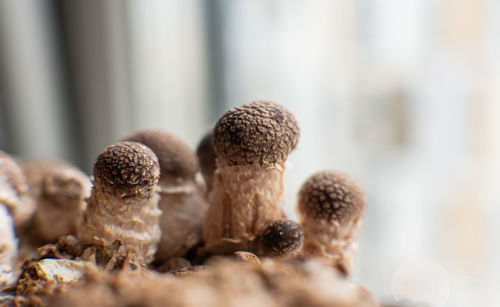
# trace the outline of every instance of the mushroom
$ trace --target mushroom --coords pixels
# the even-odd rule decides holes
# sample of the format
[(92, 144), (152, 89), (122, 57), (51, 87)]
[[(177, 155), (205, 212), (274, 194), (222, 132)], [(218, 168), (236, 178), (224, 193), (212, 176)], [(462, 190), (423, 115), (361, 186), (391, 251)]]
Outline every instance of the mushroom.
[(158, 208), (159, 197), (157, 184), (159, 179), (160, 170), (157, 157), (152, 150), (142, 144), (134, 142), (119, 142), (106, 148), (97, 158), (93, 171), (94, 175), (93, 186), (82, 224), (77, 231), (77, 235), (80, 241), (85, 244), (93, 244), (103, 246), (110, 245), (116, 240), (122, 241), (126, 252), (141, 258), (147, 263), (151, 262), (156, 251), (160, 235), (159, 221), (161, 212)]
[(213, 144), (216, 155), (216, 169), (214, 173), (212, 191), (209, 196), (210, 206), (203, 228), (203, 239), (208, 248), (222, 240), (253, 240), (272, 222), (283, 218), (285, 215), (282, 209), (283, 179), (285, 161), (298, 142), (299, 128), (296, 120), (292, 114), (282, 106), (276, 103), (268, 101), (258, 101), (236, 107), (226, 112), (217, 122), (213, 132)]
[(207, 205), (199, 185), (196, 180), (196, 176), (199, 170), (199, 166), (195, 153), (182, 141), (169, 133), (159, 130), (142, 130), (129, 135), (125, 140), (139, 142), (151, 148), (158, 158), (160, 169), (160, 177), (159, 182), (161, 197), (159, 204), (162, 214), (160, 222), (161, 237), (155, 257), (155, 261), (161, 263), (172, 257), (183, 256), (200, 241), (202, 224), (207, 210)]
[(206, 184), (207, 194), (208, 195), (212, 188), (213, 177), (216, 167), (216, 157), (212, 140), (213, 136), (213, 129), (210, 129), (204, 136), (198, 145), (196, 152), (200, 166), (203, 177)]
[(22, 169), (16, 161), (6, 153), (0, 151), (0, 203), (6, 206), (13, 217), (15, 229), (18, 229), (26, 223), (32, 215), (35, 208), (34, 203), (29, 195), (27, 181)]
[(89, 178), (79, 170), (74, 167), (67, 165), (60, 165), (53, 168), (49, 168), (41, 175), (40, 192), (36, 201), (37, 205), (34, 215), (30, 232), (43, 242), (54, 242), (63, 235), (76, 234), (76, 228), (81, 222), (86, 205), (86, 200), (90, 194), (91, 184)]
[(302, 246), (303, 238), (303, 232), (301, 226), (292, 220), (282, 219), (274, 222), (265, 229), (261, 236), (259, 247), (259, 254), (261, 255), (273, 257), (281, 257), (296, 254)]
[(300, 218), (300, 223), (304, 232), (304, 241), (303, 252), (305, 257), (320, 257), (328, 264), (336, 267), (347, 276), (351, 272), (353, 258), (357, 248), (356, 241), (356, 233), (361, 224), (366, 205), (366, 197), (360, 184), (353, 178), (343, 172), (335, 171), (321, 171), (308, 178), (301, 188), (298, 195), (298, 211)]

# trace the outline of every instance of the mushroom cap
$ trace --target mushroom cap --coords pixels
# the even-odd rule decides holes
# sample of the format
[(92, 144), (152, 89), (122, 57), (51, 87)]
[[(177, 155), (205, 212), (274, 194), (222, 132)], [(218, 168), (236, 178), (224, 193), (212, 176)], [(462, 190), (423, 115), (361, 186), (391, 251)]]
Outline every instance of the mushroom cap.
[(292, 113), (288, 111), (285, 107), (276, 103), (268, 101), (258, 101), (239, 106), (231, 109), (224, 114), (219, 120), (214, 128), (213, 143), (217, 157), (223, 159), (231, 165), (245, 165), (268, 166), (285, 161), (292, 150), (296, 147), (299, 136), (299, 128), (296, 120)]
[(82, 199), (89, 196), (90, 188), (90, 182), (88, 177), (79, 170), (70, 166), (60, 166), (52, 169), (46, 173), (42, 180), (41, 185), (43, 195), (54, 200), (59, 200), (61, 204), (65, 205), (75, 201), (75, 200)]
[(159, 178), (160, 170), (157, 157), (151, 149), (144, 145), (136, 142), (120, 142), (109, 146), (102, 152), (98, 156), (94, 166), (95, 185), (101, 187), (105, 192), (120, 197), (142, 195), (152, 190), (158, 182)]
[(161, 179), (171, 178), (194, 179), (199, 169), (198, 161), (196, 156), (192, 149), (179, 139), (171, 134), (161, 130), (141, 130), (135, 132), (124, 138), (124, 141), (132, 141), (141, 143), (151, 148), (158, 158), (161, 171)]
[(302, 245), (303, 233), (301, 226), (297, 223), (291, 220), (286, 219), (282, 219), (274, 222), (265, 229), (262, 235), (262, 246), (264, 254), (271, 256), (282, 256), (290, 253), (296, 250)]
[(200, 165), (201, 170), (204, 175), (209, 175), (213, 174), (216, 168), (216, 156), (212, 140), (213, 138), (213, 129), (210, 129), (204, 136), (198, 145), (196, 152)]
[(321, 171), (308, 178), (299, 191), (298, 200), (298, 211), (303, 217), (332, 222), (337, 221), (341, 224), (346, 224), (359, 218), (364, 212), (366, 205), (366, 199), (365, 194), (361, 186), (356, 180), (345, 173), (338, 171)]

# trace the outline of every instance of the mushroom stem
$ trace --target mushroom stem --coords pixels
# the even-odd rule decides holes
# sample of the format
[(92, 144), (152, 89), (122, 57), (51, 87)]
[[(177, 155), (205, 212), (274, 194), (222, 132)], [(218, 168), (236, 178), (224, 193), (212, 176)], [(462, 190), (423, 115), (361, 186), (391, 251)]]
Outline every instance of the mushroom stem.
[(124, 242), (126, 246), (126, 250), (134, 254), (143, 256), (147, 263), (152, 260), (157, 248), (157, 244), (161, 234), (158, 222), (162, 211), (158, 209), (159, 196), (157, 192), (153, 192), (145, 196), (135, 196), (128, 198), (120, 198), (103, 192), (98, 186), (94, 186), (84, 217), (84, 226), (78, 230), (78, 238), (83, 242), (91, 244), (108, 245), (118, 239)]
[(326, 223), (320, 220), (315, 223), (302, 223), (302, 227), (305, 234), (303, 251), (305, 258), (314, 257), (320, 257), (328, 265), (337, 267), (344, 275), (349, 275), (352, 269), (354, 258), (358, 248), (357, 237), (357, 233), (362, 223), (360, 218), (357, 222), (348, 227), (349, 231), (341, 233), (338, 228), (333, 228), (324, 224)]
[(209, 196), (211, 206), (208, 211), (203, 230), (203, 236), (205, 244), (210, 245), (223, 238), (229, 238), (248, 241), (253, 240), (257, 234), (261, 233), (271, 222), (282, 219), (285, 215), (282, 209), (283, 171), (283, 163), (278, 163), (270, 167), (257, 167), (253, 165), (241, 166), (228, 165), (223, 159), (217, 159), (217, 169), (214, 175), (214, 188)]

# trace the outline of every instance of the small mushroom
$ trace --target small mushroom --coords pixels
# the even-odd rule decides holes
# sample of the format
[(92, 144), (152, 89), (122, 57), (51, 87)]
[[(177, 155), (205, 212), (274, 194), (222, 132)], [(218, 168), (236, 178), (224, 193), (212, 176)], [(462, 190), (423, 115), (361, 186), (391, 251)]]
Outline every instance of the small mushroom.
[(211, 128), (204, 136), (198, 145), (196, 152), (200, 166), (202, 174), (206, 184), (207, 194), (209, 194), (212, 188), (213, 177), (216, 167), (216, 157), (212, 140), (213, 136), (213, 131)]
[(157, 184), (159, 179), (160, 170), (157, 158), (153, 151), (143, 144), (132, 142), (120, 142), (106, 148), (97, 158), (93, 169), (94, 177), (92, 190), (84, 216), (83, 223), (76, 233), (82, 243), (104, 246), (112, 244), (116, 240), (122, 241), (126, 251), (131, 253), (141, 258), (147, 263), (151, 262), (156, 251), (160, 235), (159, 221), (161, 212), (158, 208), (159, 197)]
[(283, 219), (275, 222), (268, 226), (261, 235), (259, 247), (259, 254), (272, 257), (281, 257), (296, 254), (302, 246), (303, 240), (303, 232), (301, 226), (292, 220)]
[(0, 203), (6, 206), (13, 217), (15, 229), (18, 229), (31, 218), (35, 208), (35, 206), (28, 192), (28, 186), (27, 181), (22, 169), (16, 161), (6, 153), (0, 151)]
[(159, 130), (142, 130), (129, 135), (125, 140), (139, 142), (151, 148), (158, 158), (160, 167), (160, 177), (159, 182), (161, 198), (159, 204), (162, 214), (160, 222), (161, 237), (155, 257), (155, 261), (161, 263), (172, 257), (182, 257), (200, 241), (202, 224), (207, 210), (207, 204), (204, 198), (202, 190), (196, 180), (196, 176), (199, 171), (199, 166), (195, 153), (182, 141), (169, 133)]
[(72, 234), (76, 234), (76, 228), (81, 222), (86, 205), (86, 200), (90, 194), (91, 184), (89, 178), (79, 170), (74, 167), (67, 165), (61, 165), (46, 170), (42, 177), (39, 188), (40, 192), (36, 201), (37, 205), (36, 210), (33, 216), (33, 223), (30, 232), (43, 242), (55, 242), (61, 236)]
[(214, 174), (212, 191), (209, 196), (210, 206), (203, 228), (203, 238), (206, 246), (217, 245), (219, 241), (227, 239), (250, 241), (256, 238), (272, 222), (284, 218), (285, 214), (282, 209), (283, 197), (283, 176), (285, 161), (298, 142), (299, 130), (297, 122), (292, 114), (281, 105), (267, 101), (258, 101), (233, 108), (225, 113), (218, 121), (213, 131), (213, 144), (216, 155), (216, 164), (217, 168)]
[(353, 258), (357, 248), (356, 241), (357, 237), (356, 233), (361, 224), (366, 205), (366, 197), (360, 184), (354, 179), (345, 173), (337, 171), (321, 171), (308, 178), (301, 188), (298, 195), (298, 211), (300, 218), (300, 223), (304, 232), (304, 241), (303, 252), (305, 257), (318, 257), (323, 259), (330, 265), (335, 266), (344, 274), (349, 275), (352, 265)]

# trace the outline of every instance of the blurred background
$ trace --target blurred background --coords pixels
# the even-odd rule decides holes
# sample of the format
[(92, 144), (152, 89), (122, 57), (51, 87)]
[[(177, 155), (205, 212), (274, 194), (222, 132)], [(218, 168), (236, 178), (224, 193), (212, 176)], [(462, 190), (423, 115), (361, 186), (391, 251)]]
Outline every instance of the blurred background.
[[(0, 149), (23, 158), (45, 157), (66, 159), (89, 173), (95, 156), (104, 148), (137, 128), (162, 128), (180, 137), (194, 148), (204, 133), (224, 111), (233, 106), (259, 99), (270, 99), (284, 104), (295, 114), (301, 125), (301, 138), (298, 148), (289, 158), (290, 166), (286, 173), (286, 212), (295, 218), (296, 194), (302, 182), (314, 172), (324, 169), (342, 169), (360, 180), (368, 193), (369, 207), (361, 234), (354, 279), (370, 287), (381, 301), (390, 303), (401, 297), (408, 306), (411, 299), (433, 306), (498, 306), (500, 278), (500, 205), (500, 2), (495, 0), (168, 0), (0, 0)], [(435, 281), (432, 293), (395, 293), (395, 283), (409, 282), (424, 284)]]

